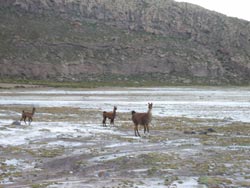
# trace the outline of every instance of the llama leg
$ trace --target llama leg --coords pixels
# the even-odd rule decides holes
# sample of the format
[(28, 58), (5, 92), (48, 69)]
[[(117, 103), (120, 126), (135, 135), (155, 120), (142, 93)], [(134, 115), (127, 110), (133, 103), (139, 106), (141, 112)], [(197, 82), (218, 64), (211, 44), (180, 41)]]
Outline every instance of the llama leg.
[(29, 126), (33, 120), (31, 116), (29, 119)]
[(24, 119), (25, 125), (26, 123), (26, 117), (25, 115)]
[(22, 120), (23, 120), (23, 116), (20, 120), (20, 125)]
[(147, 125), (142, 126), (144, 127), (144, 134), (146, 134), (147, 126), (146, 128)]
[(149, 124), (145, 125), (145, 134), (148, 134), (149, 136), (149, 125), (147, 125)]
[(114, 119), (112, 117), (110, 120), (110, 124), (114, 125)]
[(134, 130), (135, 136), (137, 136), (136, 127), (136, 125), (134, 125)]
[(138, 126), (137, 128), (137, 132), (139, 137), (141, 137), (138, 130)]
[(135, 136), (139, 136), (140, 138), (140, 135), (138, 129), (138, 125), (136, 125), (135, 128)]
[(103, 122), (103, 127), (107, 126), (106, 125), (106, 117), (103, 117), (103, 121), (102, 124)]

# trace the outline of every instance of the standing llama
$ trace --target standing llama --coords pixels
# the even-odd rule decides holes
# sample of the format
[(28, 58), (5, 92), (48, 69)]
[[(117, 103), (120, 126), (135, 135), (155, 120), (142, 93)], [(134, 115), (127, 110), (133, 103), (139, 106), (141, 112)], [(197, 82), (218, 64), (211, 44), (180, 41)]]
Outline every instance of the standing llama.
[(134, 124), (134, 128), (135, 136), (140, 136), (138, 129), (138, 125), (142, 125), (144, 128), (144, 135), (147, 131), (149, 134), (149, 125), (152, 119), (152, 114), (151, 110), (152, 112), (153, 103), (148, 103), (148, 109), (147, 113), (137, 113), (134, 111), (132, 111), (132, 120)]
[(23, 109), (22, 114), (22, 116), (20, 120), (21, 123), (22, 119), (25, 123), (26, 125), (26, 118), (27, 118), (29, 122), (29, 126), (33, 120), (32, 117), (33, 119), (34, 114), (36, 109), (33, 107), (32, 112), (25, 112)]
[(106, 127), (106, 120), (107, 118), (110, 119), (110, 125), (113, 124), (114, 126), (114, 120), (116, 116), (116, 112), (117, 108), (115, 105), (112, 112), (108, 112), (104, 111), (103, 114), (103, 122), (102, 122), (104, 127)]

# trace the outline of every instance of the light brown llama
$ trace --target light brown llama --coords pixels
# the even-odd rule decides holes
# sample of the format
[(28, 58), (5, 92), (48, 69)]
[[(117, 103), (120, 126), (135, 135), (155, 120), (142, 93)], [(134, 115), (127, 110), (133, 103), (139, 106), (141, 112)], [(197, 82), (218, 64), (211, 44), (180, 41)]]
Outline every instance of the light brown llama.
[(140, 136), (138, 129), (138, 125), (142, 125), (144, 128), (144, 135), (147, 131), (149, 134), (149, 123), (151, 122), (152, 118), (152, 114), (151, 110), (152, 112), (153, 103), (148, 103), (148, 109), (147, 113), (137, 113), (134, 111), (132, 111), (132, 120), (134, 124), (134, 128), (135, 136)]
[(110, 119), (110, 125), (113, 124), (114, 126), (114, 120), (116, 116), (116, 112), (117, 108), (115, 105), (112, 112), (108, 112), (104, 111), (103, 114), (103, 122), (102, 122), (104, 127), (106, 127), (106, 120), (107, 118)]
[(27, 117), (30, 125), (33, 120), (33, 117), (35, 113), (35, 109), (36, 110), (33, 106), (32, 112), (25, 112), (23, 109), (22, 114), (22, 116), (20, 120), (21, 123), (22, 119), (25, 123), (26, 125), (26, 119)]

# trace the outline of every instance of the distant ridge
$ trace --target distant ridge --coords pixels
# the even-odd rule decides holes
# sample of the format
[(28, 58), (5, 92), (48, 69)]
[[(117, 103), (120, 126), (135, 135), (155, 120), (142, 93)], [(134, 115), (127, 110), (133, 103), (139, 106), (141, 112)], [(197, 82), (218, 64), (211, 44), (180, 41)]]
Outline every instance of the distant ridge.
[(201, 84), (222, 85), (226, 84), (241, 85), (250, 83), (250, 22), (234, 18), (227, 17), (221, 14), (187, 3), (180, 3), (170, 0), (59, 0), (6, 0), (0, 2), (0, 78), (64, 81), (110, 81), (114, 80), (143, 82), (154, 81), (164, 84)]

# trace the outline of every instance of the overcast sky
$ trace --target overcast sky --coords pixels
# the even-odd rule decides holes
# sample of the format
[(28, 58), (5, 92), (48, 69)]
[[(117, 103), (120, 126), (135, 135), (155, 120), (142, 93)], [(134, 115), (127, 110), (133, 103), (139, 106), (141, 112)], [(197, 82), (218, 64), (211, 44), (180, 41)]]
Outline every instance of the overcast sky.
[(213, 10), (214, 11), (219, 12), (228, 16), (235, 17), (236, 17), (250, 21), (250, 0), (176, 0), (174, 1), (184, 2), (188, 2), (190, 3), (199, 5), (207, 9)]

